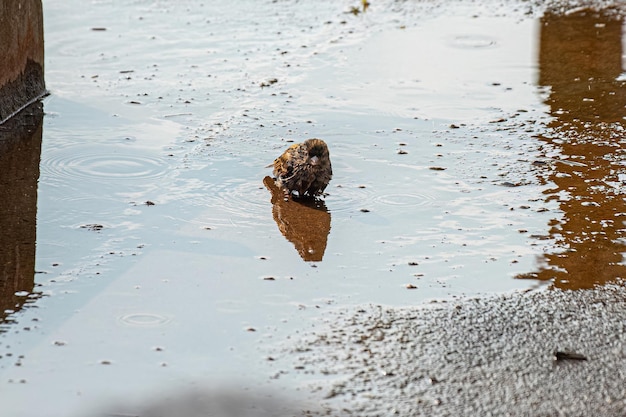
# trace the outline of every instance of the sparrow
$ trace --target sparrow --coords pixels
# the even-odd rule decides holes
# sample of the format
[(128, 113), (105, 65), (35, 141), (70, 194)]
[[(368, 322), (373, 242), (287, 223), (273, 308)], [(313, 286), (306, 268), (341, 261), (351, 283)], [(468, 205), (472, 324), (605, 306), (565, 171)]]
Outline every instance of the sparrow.
[(266, 167), (273, 167), (273, 173), (275, 180), (277, 186), (283, 189), (287, 197), (296, 192), (299, 197), (309, 196), (314, 197), (322, 194), (332, 177), (332, 168), (327, 145), (323, 140), (314, 138), (306, 140), (302, 143), (292, 145), (279, 157), (271, 164)]

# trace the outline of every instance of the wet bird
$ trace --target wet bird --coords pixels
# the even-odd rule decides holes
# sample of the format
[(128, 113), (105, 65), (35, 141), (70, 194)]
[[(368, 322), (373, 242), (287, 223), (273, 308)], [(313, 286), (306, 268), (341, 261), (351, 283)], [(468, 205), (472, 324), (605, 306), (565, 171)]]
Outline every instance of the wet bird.
[(332, 177), (332, 168), (327, 145), (323, 140), (314, 138), (306, 140), (302, 143), (292, 145), (268, 167), (273, 167), (273, 173), (275, 180), (277, 186), (283, 189), (287, 197), (296, 192), (299, 197), (309, 196), (314, 197), (322, 194)]

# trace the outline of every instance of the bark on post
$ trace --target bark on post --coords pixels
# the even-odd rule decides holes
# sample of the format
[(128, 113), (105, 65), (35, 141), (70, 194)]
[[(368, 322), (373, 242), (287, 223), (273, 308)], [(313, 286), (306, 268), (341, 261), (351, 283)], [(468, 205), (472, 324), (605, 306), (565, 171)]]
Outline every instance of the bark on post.
[(31, 103), (42, 97), (45, 93), (44, 70), (43, 14), (41, 0), (1, 0), (0, 5), (0, 125)]

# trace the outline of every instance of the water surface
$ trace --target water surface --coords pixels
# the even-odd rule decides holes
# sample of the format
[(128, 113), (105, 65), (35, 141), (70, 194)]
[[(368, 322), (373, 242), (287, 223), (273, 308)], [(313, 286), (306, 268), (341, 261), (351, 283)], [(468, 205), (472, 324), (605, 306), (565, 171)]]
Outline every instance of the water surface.
[[(376, 2), (364, 13), (352, 14), (346, 2), (159, 2), (138, 0), (122, 6), (109, 2), (46, 1), (47, 82), (52, 94), (46, 99), (37, 200), (23, 201), (37, 217), (34, 285), (19, 289), (32, 307), (5, 313), (0, 344), (0, 380), (4, 410), (14, 415), (62, 416), (102, 408), (119, 413), (136, 413), (136, 408), (124, 404), (166, 392), (232, 381), (239, 387), (277, 389), (298, 384), (286, 377), (273, 375), (261, 348), (295, 334), (332, 307), (369, 303), (411, 307), (427, 300), (521, 290), (547, 285), (583, 287), (613, 280), (621, 274), (621, 165), (616, 138), (621, 129), (621, 113), (600, 97), (619, 95), (621, 66), (609, 70), (581, 67), (579, 75), (558, 73), (554, 26), (593, 23), (594, 32), (611, 34), (596, 40), (613, 59), (621, 53), (621, 27), (610, 14), (529, 15), (515, 6), (490, 13), (457, 2), (448, 6)], [(266, 166), (291, 143), (318, 136), (329, 144), (335, 174), (323, 203), (306, 206), (274, 202)], [(598, 98), (564, 87), (573, 76), (587, 81), (593, 75)], [(597, 280), (571, 274), (591, 257), (598, 260), (593, 269), (606, 271)], [(583, 121), (570, 102), (598, 103), (598, 117)], [(584, 127), (585, 146), (572, 146)]]

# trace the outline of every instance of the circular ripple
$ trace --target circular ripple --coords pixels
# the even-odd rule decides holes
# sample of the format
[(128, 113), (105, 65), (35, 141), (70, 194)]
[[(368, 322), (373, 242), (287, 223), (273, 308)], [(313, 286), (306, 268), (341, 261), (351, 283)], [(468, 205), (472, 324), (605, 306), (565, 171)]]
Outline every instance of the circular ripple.
[(208, 208), (211, 221), (217, 224), (221, 223), (238, 226), (249, 225), (259, 225), (267, 223), (268, 213), (271, 213), (271, 194), (264, 185), (261, 177), (241, 179), (242, 178), (233, 179), (223, 178), (221, 172), (217, 177), (203, 179), (204, 183), (203, 188), (194, 190), (193, 204)]
[(378, 203), (394, 206), (409, 206), (414, 207), (429, 204), (435, 199), (431, 196), (423, 194), (388, 194), (386, 195), (380, 195), (375, 197), (374, 201)]
[[(197, 204), (210, 208), (211, 217), (215, 221), (222, 219), (226, 224), (247, 225), (266, 224), (271, 204), (272, 194), (260, 178), (253, 180), (233, 179), (229, 180), (205, 179), (209, 187), (202, 192), (201, 198), (194, 199)], [(330, 213), (349, 212), (357, 212), (363, 209), (374, 210), (378, 212), (393, 211), (401, 207), (415, 207), (429, 204), (435, 199), (427, 194), (395, 192), (379, 193), (378, 188), (367, 185), (353, 184), (335, 184), (331, 182), (326, 190), (327, 195), (322, 199), (326, 208)], [(394, 190), (400, 191), (401, 187)]]
[(486, 35), (471, 34), (469, 35), (458, 35), (454, 37), (448, 42), (450, 46), (457, 48), (464, 49), (472, 49), (487, 48), (495, 46), (497, 42), (494, 38)]
[(355, 185), (342, 184), (333, 186), (332, 181), (330, 185), (326, 190), (328, 195), (325, 200), (328, 210), (332, 213), (352, 211), (358, 211), (361, 209), (371, 209), (376, 195), (371, 187), (366, 187)]
[(171, 318), (163, 316), (158, 314), (150, 313), (134, 313), (132, 314), (125, 315), (119, 318), (122, 323), (127, 325), (139, 327), (155, 327), (164, 325), (170, 322)]
[(408, 208), (431, 204), (436, 198), (426, 194), (412, 193), (379, 193), (372, 187), (354, 186), (342, 185), (344, 186), (332, 188), (328, 190), (329, 194), (326, 200), (326, 204), (330, 212), (358, 211), (364, 209), (383, 213), (388, 211), (392, 211), (396, 208), (404, 207)]
[(146, 155), (117, 152), (96, 153), (94, 148), (84, 149), (77, 147), (69, 147), (64, 149), (47, 153), (43, 157), (41, 166), (42, 174), (52, 177), (68, 179), (91, 179), (100, 180), (123, 179), (153, 179), (161, 176), (166, 172), (167, 166), (164, 160)]

